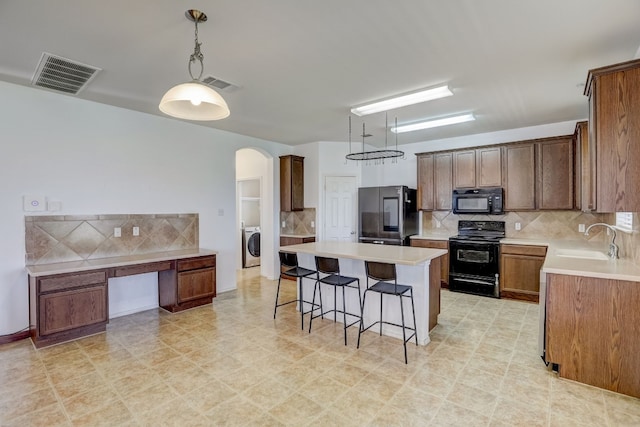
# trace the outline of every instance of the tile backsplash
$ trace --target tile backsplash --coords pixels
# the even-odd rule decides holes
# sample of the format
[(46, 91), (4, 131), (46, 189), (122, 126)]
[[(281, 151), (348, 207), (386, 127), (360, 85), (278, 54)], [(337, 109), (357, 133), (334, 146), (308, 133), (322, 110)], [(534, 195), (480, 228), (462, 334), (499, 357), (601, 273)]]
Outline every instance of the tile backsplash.
[[(281, 225), (280, 234), (292, 234), (303, 235), (316, 234), (315, 222), (316, 220), (316, 208), (305, 208), (301, 211), (286, 212), (282, 211), (280, 213), (280, 223)], [(282, 228), (282, 223), (284, 222), (285, 226), (286, 227)]]
[[(592, 224), (600, 222), (616, 225), (616, 214), (587, 213), (578, 211), (534, 211), (510, 212), (500, 216), (472, 215), (455, 215), (449, 211), (435, 211), (433, 212), (422, 212), (422, 220), (423, 232), (443, 231), (456, 234), (458, 220), (498, 220), (505, 221), (507, 238), (537, 238), (579, 240), (583, 239), (592, 242), (601, 242), (605, 252), (611, 239), (606, 233), (606, 229), (602, 227), (597, 227), (590, 231), (590, 235), (586, 236), (577, 230), (580, 223), (587, 227)], [(619, 247), (619, 256), (623, 259), (629, 259), (640, 266), (640, 213), (633, 213), (633, 232), (618, 231), (616, 241)], [(521, 225), (521, 230), (515, 230), (515, 225), (518, 221)]]
[[(95, 259), (129, 255), (153, 253), (171, 250), (198, 249), (199, 245), (199, 215), (192, 213), (185, 214), (138, 214), (92, 215), (36, 216), (25, 216), (26, 265), (30, 265)], [(114, 230), (118, 226), (121, 230), (121, 237), (114, 237)], [(139, 227), (139, 236), (133, 236), (133, 227)]]

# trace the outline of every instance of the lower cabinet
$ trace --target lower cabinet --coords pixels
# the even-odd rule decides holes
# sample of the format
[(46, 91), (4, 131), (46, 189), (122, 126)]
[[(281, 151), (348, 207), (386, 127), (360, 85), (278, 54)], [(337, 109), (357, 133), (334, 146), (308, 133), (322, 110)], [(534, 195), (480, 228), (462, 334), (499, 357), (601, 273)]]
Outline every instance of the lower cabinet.
[(500, 272), (500, 294), (501, 298), (510, 298), (537, 302), (539, 298), (540, 280), (540, 273), (546, 254), (546, 246), (533, 246), (506, 244), (501, 244)]
[(36, 347), (54, 344), (105, 330), (108, 319), (108, 306), (107, 269), (82, 273), (61, 274), (34, 278), (29, 278), (30, 296), (30, 330), (32, 339)]
[(637, 282), (555, 274), (547, 274), (546, 297), (546, 312), (546, 343), (545, 360), (556, 366), (560, 377), (640, 398), (640, 365), (639, 360), (640, 346), (640, 314), (638, 307), (640, 303), (640, 287)]
[[(411, 239), (411, 246), (418, 247), (449, 250), (449, 244), (448, 240), (438, 240), (416, 239)], [(441, 267), (440, 275), (441, 281), (441, 287), (448, 288), (449, 270), (449, 252), (445, 256), (440, 257)]]
[(216, 256), (209, 256), (189, 259), (178, 260), (177, 265), (175, 270), (170, 270), (159, 272), (159, 292), (160, 306), (168, 311), (175, 312), (210, 303), (216, 295)]
[(30, 335), (35, 346), (39, 348), (105, 331), (109, 317), (108, 294), (108, 278), (119, 277), (158, 271), (159, 306), (169, 311), (174, 312), (210, 303), (216, 295), (216, 255), (205, 255), (191, 258), (153, 262), (142, 262), (137, 264), (78, 272), (37, 276), (29, 276), (29, 309)]

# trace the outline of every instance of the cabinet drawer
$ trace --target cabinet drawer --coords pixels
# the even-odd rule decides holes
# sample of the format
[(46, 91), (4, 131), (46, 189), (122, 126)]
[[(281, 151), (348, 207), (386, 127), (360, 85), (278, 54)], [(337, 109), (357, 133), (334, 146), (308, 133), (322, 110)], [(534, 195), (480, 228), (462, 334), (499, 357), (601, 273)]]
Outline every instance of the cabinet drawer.
[(162, 262), (156, 262), (115, 268), (113, 272), (113, 277), (122, 277), (126, 276), (146, 273), (153, 272), (163, 271), (172, 269), (172, 261), (164, 261)]
[(448, 250), (448, 240), (441, 241), (439, 240), (412, 239), (411, 239), (411, 246), (418, 247), (426, 248), (443, 249)]
[(194, 258), (182, 260), (178, 260), (177, 265), (177, 269), (179, 272), (198, 269), (216, 267), (216, 256), (206, 256), (204, 257)]
[(40, 289), (41, 293), (75, 288), (89, 285), (106, 283), (107, 279), (107, 275), (106, 270), (100, 270), (83, 273), (51, 276), (39, 279)]
[(526, 246), (522, 245), (502, 244), (501, 247), (501, 252), (504, 254), (525, 255), (534, 256), (538, 256), (542, 257), (546, 256), (546, 246)]

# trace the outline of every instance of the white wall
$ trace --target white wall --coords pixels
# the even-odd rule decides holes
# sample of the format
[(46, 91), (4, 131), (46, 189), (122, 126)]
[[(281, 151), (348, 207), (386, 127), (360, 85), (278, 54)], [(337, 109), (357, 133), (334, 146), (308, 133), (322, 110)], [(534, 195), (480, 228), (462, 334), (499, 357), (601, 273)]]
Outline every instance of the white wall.
[[(26, 87), (0, 82), (2, 149), (0, 157), (0, 195), (1, 199), (0, 244), (0, 335), (10, 334), (28, 327), (28, 307), (27, 276), (24, 267), (25, 245), (24, 213), (22, 209), (22, 195), (27, 194), (40, 194), (62, 202), (62, 211), (55, 214), (164, 213), (194, 212), (200, 215), (200, 246), (219, 251), (217, 277), (219, 291), (234, 289), (236, 260), (235, 154), (238, 149), (251, 146), (261, 148), (276, 157), (291, 151), (291, 147), (162, 117), (139, 113)], [(132, 276), (125, 279), (129, 286), (150, 286), (144, 277)], [(280, 193), (274, 190), (271, 206)], [(278, 174), (278, 168), (267, 173)]]

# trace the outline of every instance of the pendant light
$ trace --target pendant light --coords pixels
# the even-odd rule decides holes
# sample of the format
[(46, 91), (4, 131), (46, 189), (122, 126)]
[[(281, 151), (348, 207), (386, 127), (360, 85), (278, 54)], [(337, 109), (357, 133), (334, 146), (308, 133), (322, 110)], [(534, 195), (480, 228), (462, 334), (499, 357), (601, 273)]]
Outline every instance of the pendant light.
[[(191, 8), (184, 13), (188, 19), (195, 23), (195, 46), (188, 63), (188, 70), (192, 81), (174, 86), (165, 93), (160, 102), (159, 109), (165, 114), (181, 119), (201, 121), (209, 121), (223, 119), (230, 115), (230, 110), (221, 95), (211, 88), (200, 82), (203, 72), (203, 55), (200, 50), (201, 44), (198, 40), (198, 23), (208, 21), (205, 13)], [(195, 78), (192, 72), (192, 63), (200, 61), (200, 74)]]

